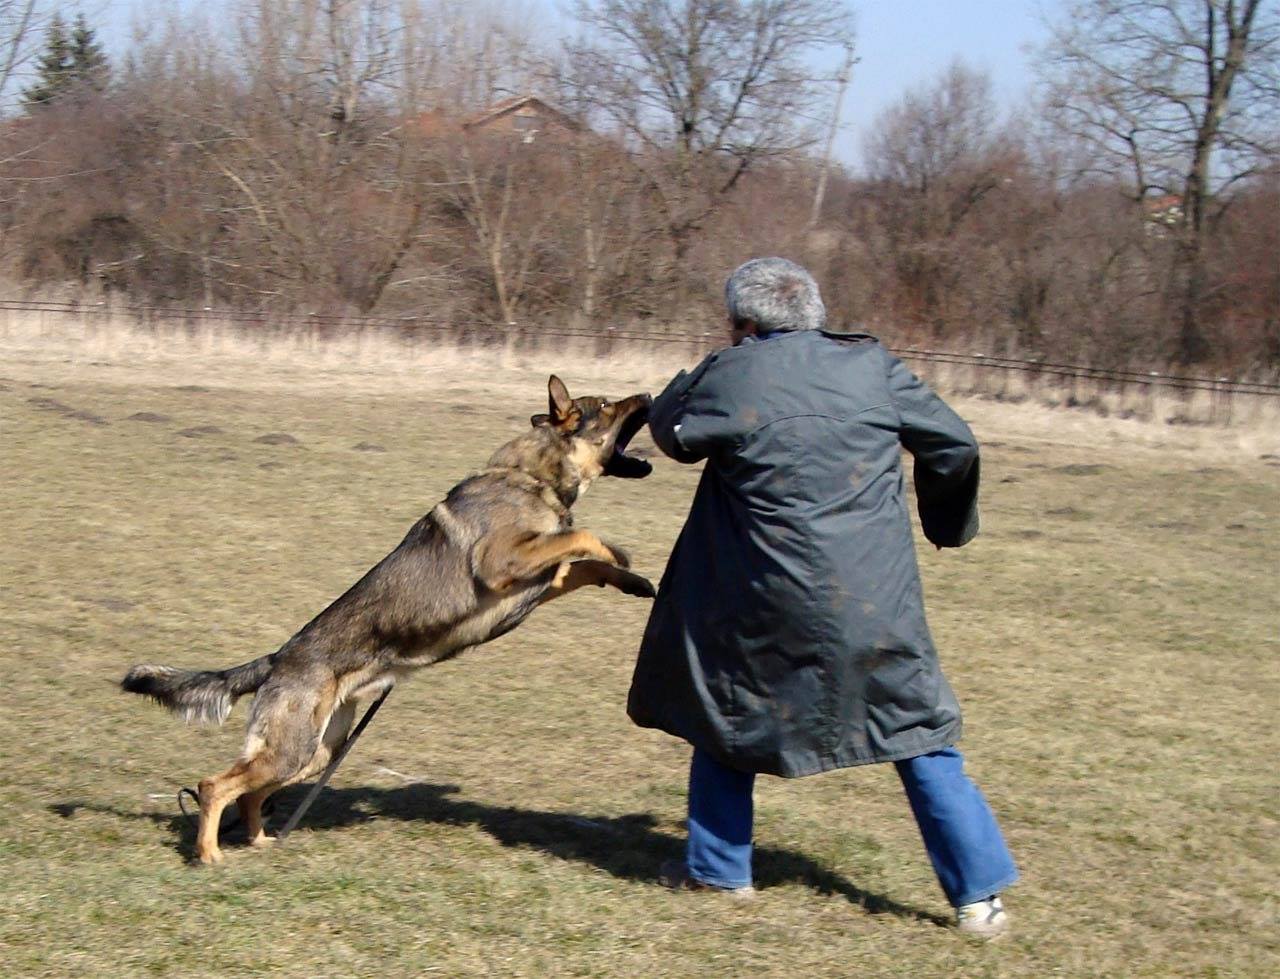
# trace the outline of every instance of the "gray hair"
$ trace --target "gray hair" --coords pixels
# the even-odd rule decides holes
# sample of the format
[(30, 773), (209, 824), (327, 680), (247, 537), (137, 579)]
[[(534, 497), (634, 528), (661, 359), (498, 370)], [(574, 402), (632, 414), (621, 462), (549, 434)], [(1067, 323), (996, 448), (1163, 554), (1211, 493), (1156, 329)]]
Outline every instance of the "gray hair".
[(791, 331), (820, 329), (825, 325), (826, 313), (817, 284), (809, 272), (799, 265), (784, 258), (769, 257), (753, 259), (739, 266), (728, 278), (725, 288), (725, 300), (730, 318), (737, 324), (749, 320), (755, 323), (760, 332)]

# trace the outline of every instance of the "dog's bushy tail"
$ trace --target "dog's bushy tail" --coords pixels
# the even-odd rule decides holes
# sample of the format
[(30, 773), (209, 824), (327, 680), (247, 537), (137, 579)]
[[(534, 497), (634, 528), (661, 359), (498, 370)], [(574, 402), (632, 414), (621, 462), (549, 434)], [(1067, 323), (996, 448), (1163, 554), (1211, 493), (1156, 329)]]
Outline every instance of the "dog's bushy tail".
[(184, 670), (158, 665), (140, 665), (132, 667), (119, 684), (123, 691), (147, 696), (190, 723), (201, 722), (222, 724), (229, 715), (236, 700), (242, 695), (256, 691), (270, 675), (274, 655), (268, 655), (238, 666), (219, 671)]

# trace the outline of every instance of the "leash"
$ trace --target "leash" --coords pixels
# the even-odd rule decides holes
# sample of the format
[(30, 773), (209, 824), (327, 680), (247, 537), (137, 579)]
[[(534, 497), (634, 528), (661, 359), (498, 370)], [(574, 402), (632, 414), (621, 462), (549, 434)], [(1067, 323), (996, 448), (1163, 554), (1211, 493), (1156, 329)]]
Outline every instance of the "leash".
[(297, 825), (363, 731), (391, 692), (393, 686), (388, 686), (377, 700), (372, 703), (356, 727), (347, 738), (324, 771), (280, 830), (276, 834), (277, 843), (281, 842)]
[[(387, 687), (383, 692), (370, 706), (362, 718), (334, 755), (326, 768), (275, 836), (278, 844), (295, 828), (329, 780), (393, 689), (393, 685)], [(191, 822), (198, 820), (199, 797), (197, 791), (184, 786), (177, 794), (178, 805), (183, 815)], [(188, 811), (186, 799), (194, 801), (196, 812)]]

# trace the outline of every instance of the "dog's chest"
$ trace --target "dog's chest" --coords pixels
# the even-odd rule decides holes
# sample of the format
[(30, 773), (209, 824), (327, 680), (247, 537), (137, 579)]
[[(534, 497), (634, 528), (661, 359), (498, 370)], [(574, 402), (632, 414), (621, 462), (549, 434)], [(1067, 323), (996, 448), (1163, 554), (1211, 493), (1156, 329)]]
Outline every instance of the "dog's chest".
[(449, 627), (447, 631), (412, 651), (405, 650), (396, 657), (395, 668), (407, 670), (423, 667), (449, 658), (471, 647), (485, 643), (502, 635), (519, 625), (535, 608), (554, 574), (554, 569), (520, 590), (482, 599), (473, 611)]

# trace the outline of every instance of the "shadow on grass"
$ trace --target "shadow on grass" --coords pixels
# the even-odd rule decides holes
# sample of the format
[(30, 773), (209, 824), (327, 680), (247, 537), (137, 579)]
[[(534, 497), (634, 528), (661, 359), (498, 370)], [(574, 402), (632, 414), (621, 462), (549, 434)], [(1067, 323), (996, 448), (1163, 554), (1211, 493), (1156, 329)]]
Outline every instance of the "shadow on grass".
[[(658, 820), (648, 812), (612, 817), (586, 817), (580, 815), (492, 805), (456, 798), (458, 786), (416, 783), (394, 788), (361, 787), (329, 788), (321, 793), (302, 824), (310, 830), (335, 828), (382, 818), (480, 828), (504, 846), (535, 849), (560, 859), (591, 864), (621, 879), (656, 883), (656, 870), (662, 860), (683, 856), (683, 838), (655, 829)], [(754, 851), (755, 882), (759, 888), (798, 882), (824, 895), (838, 894), (871, 914), (891, 914), (947, 927), (949, 919), (865, 890), (799, 852), (760, 845)], [(147, 819), (173, 833), (175, 848), (190, 857), (194, 844), (194, 827), (184, 816), (133, 812), (83, 801), (51, 805), (48, 809), (67, 819), (82, 809), (130, 819)], [(308, 787), (303, 785), (284, 789), (273, 798), (276, 817), (268, 825), (280, 825), (301, 800)], [(243, 834), (224, 821), (224, 841), (232, 842)]]

